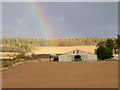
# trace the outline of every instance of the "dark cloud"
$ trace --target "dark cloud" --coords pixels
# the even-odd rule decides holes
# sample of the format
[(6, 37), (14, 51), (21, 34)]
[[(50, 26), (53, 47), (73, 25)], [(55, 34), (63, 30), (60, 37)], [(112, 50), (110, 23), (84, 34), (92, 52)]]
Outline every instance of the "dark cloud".
[[(85, 3), (81, 2), (64, 2), (52, 3), (54, 2), (47, 3), (49, 2), (43, 3), (38, 3), (37, 1), (38, 7), (39, 5), (38, 10), (44, 7), (45, 12), (48, 20), (52, 28), (53, 26), (54, 28), (55, 29), (50, 32), (54, 34), (55, 34), (54, 38), (74, 38), (89, 37), (116, 36), (118, 32), (118, 7), (117, 2), (88, 2)], [(38, 29), (38, 24), (34, 18), (31, 11), (28, 6), (28, 2), (21, 2), (17, 3), (13, 2), (4, 2), (2, 6), (2, 10), (3, 20), (2, 24), (3, 26), (3, 37), (11, 37), (30, 38), (51, 38), (44, 35), (43, 36), (39, 27)]]

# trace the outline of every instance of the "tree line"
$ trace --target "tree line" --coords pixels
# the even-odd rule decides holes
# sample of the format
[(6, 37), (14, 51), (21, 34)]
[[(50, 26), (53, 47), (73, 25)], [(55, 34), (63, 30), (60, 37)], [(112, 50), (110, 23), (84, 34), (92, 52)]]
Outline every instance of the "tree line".
[(0, 41), (1, 42), (0, 45), (1, 49), (0, 47), (0, 51), (5, 52), (16, 52), (23, 53), (30, 52), (37, 46), (73, 46), (88, 45), (96, 45), (97, 43), (106, 41), (108, 38), (112, 39), (116, 39), (116, 37), (97, 37), (93, 38), (72, 38), (56, 39), (40, 39), (24, 38), (1, 38)]
[(103, 41), (105, 41), (109, 38), (114, 39), (117, 37), (96, 37), (92, 38), (71, 38), (57, 39), (39, 39), (25, 38), (1, 38), (0, 41), (1, 42), (3, 43), (0, 43), (2, 45), (15, 45), (16, 43), (20, 44), (18, 43), (23, 44), (27, 44), (37, 46), (72, 46), (87, 45), (95, 45), (100, 42)]

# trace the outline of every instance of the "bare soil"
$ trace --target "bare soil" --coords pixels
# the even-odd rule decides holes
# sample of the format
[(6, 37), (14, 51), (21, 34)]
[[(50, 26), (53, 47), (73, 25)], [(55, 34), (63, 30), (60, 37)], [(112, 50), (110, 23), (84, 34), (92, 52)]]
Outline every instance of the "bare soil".
[(2, 84), (3, 88), (117, 88), (118, 86), (118, 62), (33, 62), (35, 63), (30, 63), (21, 65), (10, 69), (2, 72)]

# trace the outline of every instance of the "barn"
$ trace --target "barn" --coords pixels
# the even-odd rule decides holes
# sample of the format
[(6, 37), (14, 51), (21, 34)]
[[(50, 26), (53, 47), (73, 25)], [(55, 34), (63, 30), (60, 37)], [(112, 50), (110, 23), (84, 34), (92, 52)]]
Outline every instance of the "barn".
[(58, 61), (97, 61), (97, 55), (83, 51), (79, 50), (73, 50), (75, 51), (68, 52), (58, 56)]
[(58, 61), (58, 55), (56, 54), (52, 55), (54, 54), (37, 54), (36, 57), (36, 59), (42, 62), (48, 62), (51, 61), (49, 62), (54, 61)]

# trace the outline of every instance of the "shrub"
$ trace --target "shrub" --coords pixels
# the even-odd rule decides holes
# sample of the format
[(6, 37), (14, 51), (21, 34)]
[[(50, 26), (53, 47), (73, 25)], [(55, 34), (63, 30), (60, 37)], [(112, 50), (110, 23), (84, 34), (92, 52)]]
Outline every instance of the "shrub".
[(11, 61), (6, 61), (2, 62), (2, 67), (10, 67), (14, 64), (20, 61), (16, 60), (13, 60)]
[(3, 45), (0, 50), (0, 51), (5, 52), (22, 52), (22, 53), (26, 51), (24, 49), (17, 46), (11, 45)]
[(19, 54), (13, 59), (18, 60), (23, 59), (24, 60), (28, 60), (33, 59), (29, 56), (25, 55), (25, 53), (20, 53), (22, 54)]
[(37, 59), (37, 55), (33, 53), (31, 56), (31, 57), (33, 60)]
[(22, 54), (18, 54), (15, 58), (16, 59), (25, 59), (26, 58), (25, 53), (20, 53)]
[(97, 53), (97, 57), (101, 60), (110, 59), (114, 56), (111, 55), (113, 54), (112, 50), (108, 48), (103, 46), (99, 46), (96, 52)]

